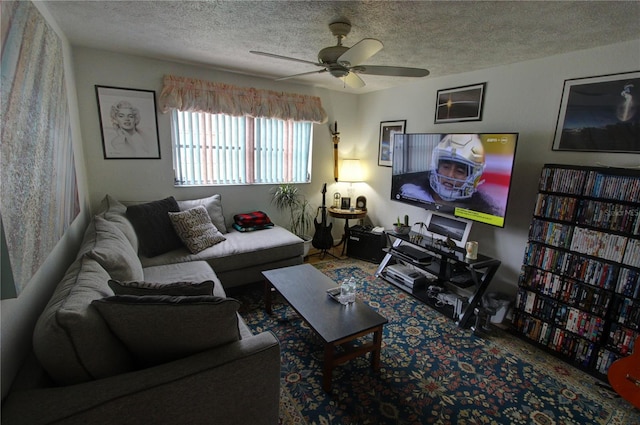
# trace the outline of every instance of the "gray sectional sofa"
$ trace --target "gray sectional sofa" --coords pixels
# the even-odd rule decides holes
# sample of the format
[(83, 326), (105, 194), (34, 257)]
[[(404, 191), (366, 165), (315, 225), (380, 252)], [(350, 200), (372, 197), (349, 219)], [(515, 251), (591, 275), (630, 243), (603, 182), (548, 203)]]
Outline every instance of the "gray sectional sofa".
[(260, 270), (302, 263), (303, 241), (281, 227), (245, 233), (226, 228), (219, 197), (181, 202), (180, 210), (200, 205), (205, 207), (224, 240), (194, 254), (183, 247), (152, 257), (140, 257), (140, 234), (123, 204), (107, 196), (100, 211), (89, 224), (78, 255), (59, 284), (37, 323), (33, 337), (34, 354), (22, 369), (2, 407), (2, 424), (278, 424), (280, 377), (280, 350), (278, 341), (270, 331), (253, 335), (238, 313), (239, 302), (226, 296), (224, 288), (261, 280)]

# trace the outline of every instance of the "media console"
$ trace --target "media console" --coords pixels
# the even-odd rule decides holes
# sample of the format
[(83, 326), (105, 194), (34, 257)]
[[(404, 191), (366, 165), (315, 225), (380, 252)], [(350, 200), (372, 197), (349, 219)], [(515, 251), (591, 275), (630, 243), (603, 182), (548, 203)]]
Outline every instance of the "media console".
[(388, 238), (395, 238), (390, 248), (385, 249), (386, 254), (374, 275), (380, 277), (454, 320), (461, 327), (468, 327), (473, 324), (474, 310), (479, 306), (482, 297), (501, 263), (501, 261), (479, 254), (476, 260), (465, 259), (465, 251), (458, 247), (450, 248), (442, 242), (412, 231), (407, 235), (399, 235), (392, 232), (385, 232)]

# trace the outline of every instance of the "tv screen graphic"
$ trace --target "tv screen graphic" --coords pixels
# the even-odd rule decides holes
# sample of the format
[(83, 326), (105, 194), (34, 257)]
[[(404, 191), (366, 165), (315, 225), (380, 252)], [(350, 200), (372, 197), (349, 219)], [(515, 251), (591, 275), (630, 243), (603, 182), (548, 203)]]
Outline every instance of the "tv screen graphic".
[(393, 148), (392, 178), (391, 199), (412, 205), (503, 228), (505, 218), (514, 164), (518, 133), (421, 133), (419, 134), (399, 134), (394, 137)]
[(456, 241), (462, 241), (465, 235), (466, 223), (440, 215), (433, 214), (426, 229), (430, 232), (442, 235), (448, 235), (452, 239)]

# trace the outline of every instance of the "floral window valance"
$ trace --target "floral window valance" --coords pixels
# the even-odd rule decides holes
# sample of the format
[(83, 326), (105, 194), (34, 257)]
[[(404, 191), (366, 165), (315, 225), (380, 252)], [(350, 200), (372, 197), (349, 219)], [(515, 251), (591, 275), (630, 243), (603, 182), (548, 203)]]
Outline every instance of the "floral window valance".
[(202, 112), (240, 116), (265, 117), (298, 121), (309, 121), (317, 123), (323, 123), (327, 121), (327, 115), (323, 108), (319, 97), (248, 88), (182, 77), (167, 75), (164, 79), (164, 85), (160, 97), (160, 108), (164, 114), (173, 109), (177, 109), (181, 111)]

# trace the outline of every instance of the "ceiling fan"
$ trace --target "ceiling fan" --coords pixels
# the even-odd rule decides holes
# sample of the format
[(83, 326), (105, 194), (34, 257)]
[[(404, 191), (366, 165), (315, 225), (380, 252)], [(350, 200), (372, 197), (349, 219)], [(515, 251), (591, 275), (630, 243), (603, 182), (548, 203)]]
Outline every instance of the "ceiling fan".
[(330, 23), (329, 27), (332, 33), (337, 39), (337, 45), (324, 48), (318, 54), (318, 62), (314, 62), (280, 55), (252, 50), (250, 53), (274, 58), (300, 62), (320, 67), (323, 69), (277, 78), (276, 81), (288, 79), (310, 74), (328, 72), (333, 76), (340, 79), (347, 85), (353, 88), (359, 88), (365, 86), (365, 82), (356, 74), (362, 74), (405, 77), (423, 77), (429, 75), (429, 71), (425, 69), (391, 66), (383, 66), (365, 65), (361, 64), (383, 48), (383, 43), (377, 39), (366, 38), (357, 43), (350, 48), (342, 45), (342, 41), (351, 30), (351, 22), (344, 17), (338, 20)]

